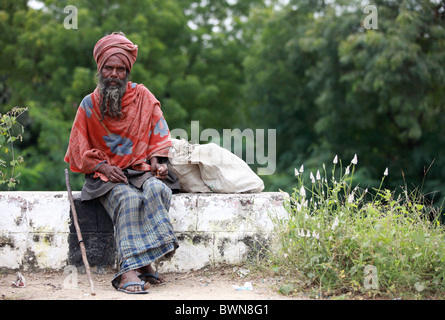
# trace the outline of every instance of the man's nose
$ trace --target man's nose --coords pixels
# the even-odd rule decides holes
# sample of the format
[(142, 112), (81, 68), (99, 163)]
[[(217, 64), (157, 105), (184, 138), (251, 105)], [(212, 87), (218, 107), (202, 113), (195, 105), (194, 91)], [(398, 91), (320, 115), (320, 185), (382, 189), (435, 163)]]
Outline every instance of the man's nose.
[(118, 78), (117, 68), (113, 68), (111, 73), (110, 76), (110, 77), (117, 78)]

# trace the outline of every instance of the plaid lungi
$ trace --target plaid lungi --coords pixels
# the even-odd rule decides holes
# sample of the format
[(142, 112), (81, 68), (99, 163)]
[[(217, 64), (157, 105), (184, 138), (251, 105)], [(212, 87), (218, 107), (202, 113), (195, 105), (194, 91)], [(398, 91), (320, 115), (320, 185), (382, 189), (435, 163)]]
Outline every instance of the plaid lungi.
[(162, 182), (154, 177), (146, 180), (140, 189), (130, 184), (118, 184), (111, 190), (102, 197), (101, 201), (113, 222), (115, 233), (115, 237), (118, 259), (120, 269), (111, 282), (115, 288), (118, 288), (120, 281), (120, 277), (123, 273), (146, 266), (168, 253), (173, 251), (177, 248), (176, 240), (173, 228), (169, 218), (168, 211), (170, 206), (172, 191)]

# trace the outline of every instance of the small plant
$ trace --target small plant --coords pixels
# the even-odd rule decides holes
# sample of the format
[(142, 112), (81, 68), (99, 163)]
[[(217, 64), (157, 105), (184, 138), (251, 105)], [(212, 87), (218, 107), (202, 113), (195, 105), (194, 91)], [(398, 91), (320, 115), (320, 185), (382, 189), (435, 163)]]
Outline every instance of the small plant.
[(418, 297), (443, 295), (445, 284), (445, 231), (434, 208), (427, 206), (417, 192), (409, 194), (406, 190), (397, 196), (389, 190), (382, 188), (383, 182), (388, 173), (386, 169), (378, 189), (364, 190), (356, 186), (352, 187), (352, 178), (358, 159), (355, 155), (350, 164), (343, 170), (340, 163), (340, 173), (335, 172), (339, 161), (337, 155), (333, 162), (333, 168), (329, 179), (324, 164), (322, 172), (310, 173), (310, 187), (305, 186), (303, 175), (304, 167), (294, 171), (299, 182), (285, 202), (285, 207), (288, 214), (286, 219), (274, 219), (278, 240), (278, 249), (270, 255), (274, 271), (279, 270), (295, 280), (293, 284), (301, 289), (311, 289), (314, 296), (320, 297), (333, 296), (341, 297), (353, 295), (402, 297)]
[[(23, 126), (16, 120), (28, 109), (24, 108), (19, 108), (17, 107), (3, 115), (0, 114), (0, 185), (7, 185), (8, 190), (14, 187), (19, 182), (18, 178), (19, 174), (15, 175), (14, 170), (17, 165), (23, 162), (23, 156), (15, 156), (14, 149), (14, 143), (17, 139), (22, 140), (22, 135), (24, 131)], [(19, 133), (17, 134), (14, 132), (18, 127)]]

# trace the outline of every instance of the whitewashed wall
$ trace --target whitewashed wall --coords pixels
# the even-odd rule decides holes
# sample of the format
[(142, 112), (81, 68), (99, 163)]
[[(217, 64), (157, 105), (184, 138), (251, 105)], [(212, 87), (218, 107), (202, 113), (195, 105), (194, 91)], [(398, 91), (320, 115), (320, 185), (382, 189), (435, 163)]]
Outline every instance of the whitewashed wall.
[[(179, 241), (180, 247), (171, 261), (162, 261), (157, 264), (158, 270), (165, 272), (184, 272), (222, 263), (232, 264), (241, 262), (251, 255), (255, 255), (262, 246), (269, 246), (273, 235), (273, 225), (270, 218), (274, 216), (284, 217), (286, 213), (282, 205), (284, 196), (280, 193), (265, 193), (250, 194), (177, 194), (173, 196), (170, 214)], [(0, 192), (0, 269), (23, 270), (35, 269), (50, 270), (60, 270), (69, 264), (69, 253), (70, 247), (68, 241), (71, 221), (69, 200), (66, 192)], [(74, 192), (75, 197), (79, 196), (79, 192)]]

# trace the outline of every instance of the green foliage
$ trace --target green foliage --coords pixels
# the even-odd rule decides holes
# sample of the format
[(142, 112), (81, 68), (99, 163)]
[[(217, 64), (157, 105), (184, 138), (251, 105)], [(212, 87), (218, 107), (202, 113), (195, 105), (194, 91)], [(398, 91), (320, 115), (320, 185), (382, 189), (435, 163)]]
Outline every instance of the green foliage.
[(246, 87), (253, 115), (266, 120), (271, 127), (277, 128), (278, 136), (279, 171), (289, 174), (298, 163), (305, 162), (308, 167), (316, 167), (316, 163), (327, 162), (326, 155), (338, 153), (351, 156), (356, 153), (361, 156), (364, 167), (359, 175), (362, 185), (375, 186), (379, 182), (372, 179), (387, 167), (398, 174), (385, 181), (386, 186), (392, 188), (402, 185), (407, 181), (409, 185), (420, 185), (430, 164), (435, 163), (423, 188), (430, 198), (440, 202), (433, 192), (445, 192), (437, 177), (443, 177), (444, 161), (442, 147), (445, 142), (440, 127), (444, 120), (445, 94), (443, 90), (445, 83), (445, 25), (444, 4), (431, 1), (374, 1), (378, 11), (378, 29), (364, 30), (363, 21), (367, 15), (363, 11), (362, 1), (300, 1), (290, 1), (285, 9), (273, 13), (266, 20), (264, 29), (245, 61)]
[[(3, 115), (0, 114), (0, 188), (5, 185), (8, 189), (14, 188), (19, 181), (18, 176), (14, 172), (16, 166), (23, 162), (23, 156), (17, 156), (14, 151), (14, 141), (22, 139), (23, 128), (17, 120), (27, 109), (25, 108), (17, 108), (17, 107)], [(18, 128), (19, 133), (16, 132)]]
[[(419, 193), (408, 193), (406, 189), (403, 196), (396, 197), (394, 193), (387, 189), (364, 190), (351, 184), (356, 165), (353, 163), (339, 172), (335, 165), (329, 175), (325, 167), (315, 174), (311, 174), (312, 181), (307, 186), (299, 171), (297, 184), (292, 194), (285, 203), (287, 218), (274, 220), (278, 237), (278, 249), (270, 255), (275, 270), (287, 274), (288, 279), (295, 279), (291, 285), (297, 290), (309, 288), (316, 297), (332, 296), (337, 297), (346, 294), (350, 297), (364, 294), (371, 297), (443, 297), (443, 290), (445, 286), (445, 247), (443, 240), (445, 233), (444, 227), (439, 221), (438, 210), (426, 205)], [(381, 182), (387, 177), (384, 175)]]
[[(3, 31), (0, 40), (2, 63), (0, 67), (0, 111), (4, 111), (6, 104), (27, 105), (30, 112), (23, 117), (23, 124), (26, 129), (21, 147), (28, 160), (26, 167), (20, 168), (22, 176), (21, 190), (57, 190), (64, 189), (63, 171), (66, 166), (63, 160), (76, 110), (83, 97), (94, 90), (96, 67), (92, 54), (94, 45), (103, 35), (116, 31), (122, 31), (140, 47), (138, 57), (130, 76), (132, 81), (142, 83), (150, 89), (161, 102), (164, 113), (171, 129), (178, 128), (189, 130), (191, 120), (199, 120), (203, 128), (236, 128), (244, 119), (242, 92), (239, 88), (243, 82), (242, 64), (249, 41), (244, 42), (239, 35), (243, 27), (242, 16), (248, 15), (251, 8), (262, 5), (262, 1), (254, 0), (232, 5), (224, 1), (206, 2), (181, 0), (107, 1), (43, 1), (44, 9), (31, 9), (26, 2), (8, 1), (3, 2), (0, 11), (0, 23)], [(62, 11), (66, 5), (74, 5), (78, 10), (78, 29), (64, 29), (64, 19), (68, 16)], [(81, 189), (83, 176), (72, 179), (73, 189)], [(233, 17), (233, 21), (224, 23), (229, 14)]]
[[(210, 128), (218, 130), (240, 128), (277, 129), (277, 171), (275, 175), (263, 177), (267, 191), (282, 189), (291, 192), (292, 184), (288, 177), (297, 164), (304, 162), (309, 169), (329, 160), (327, 155), (339, 153), (349, 156), (359, 153), (363, 165), (353, 177), (363, 186), (376, 187), (380, 182), (374, 178), (388, 166), (394, 174), (384, 181), (384, 187), (394, 189), (401, 185), (421, 186), (429, 200), (439, 204), (445, 192), (445, 159), (443, 155), (445, 139), (440, 126), (444, 122), (445, 92), (445, 4), (432, 0), (377, 0), (373, 3), (378, 10), (378, 29), (366, 30), (363, 25), (366, 14), (361, 0), (291, 0), (284, 6), (282, 1), (249, 0), (245, 1), (152, 0), (134, 1), (61, 1), (45, 0), (41, 9), (30, 8), (27, 1), (3, 0), (0, 9), (0, 60), (0, 112), (5, 113), (11, 105), (26, 105), (30, 110), (20, 118), (24, 128), (23, 141), (18, 147), (27, 160), (26, 167), (17, 168), (22, 174), (19, 190), (60, 190), (65, 188), (63, 171), (66, 166), (63, 159), (76, 110), (83, 97), (94, 90), (96, 66), (91, 52), (98, 38), (113, 31), (122, 31), (139, 46), (139, 54), (131, 75), (131, 80), (146, 85), (160, 101), (170, 129), (181, 128), (189, 131), (191, 121), (199, 121), (201, 129)], [(68, 4), (78, 8), (78, 29), (64, 29), (65, 9)], [(83, 177), (72, 177), (73, 188), (81, 189)]]

